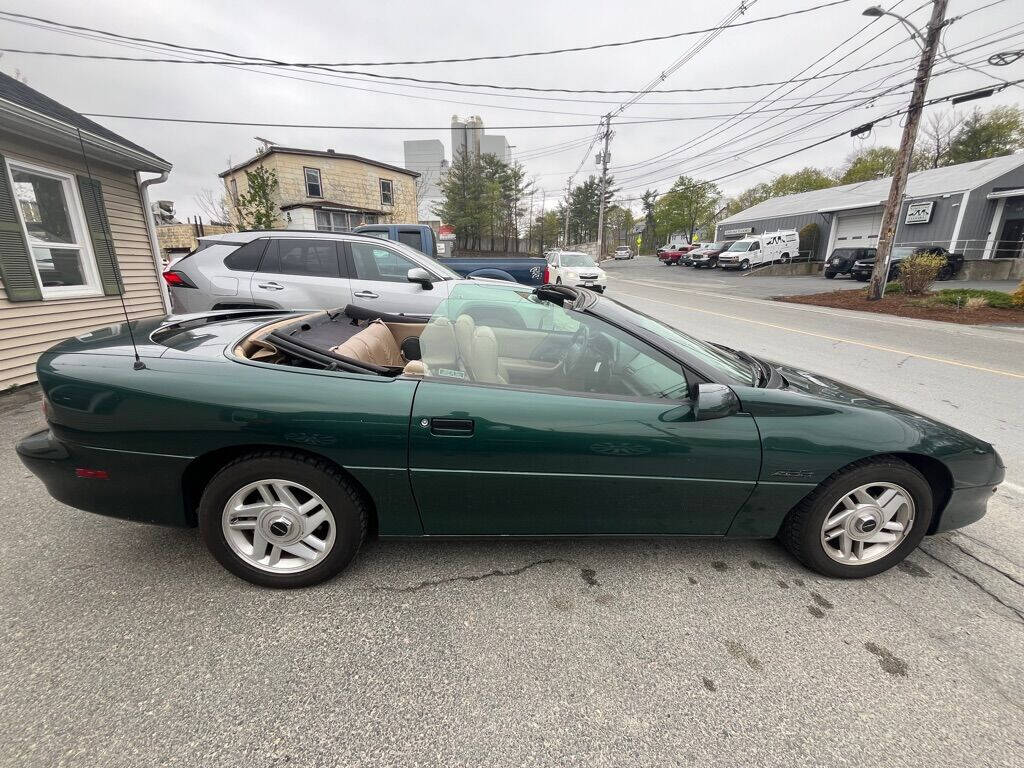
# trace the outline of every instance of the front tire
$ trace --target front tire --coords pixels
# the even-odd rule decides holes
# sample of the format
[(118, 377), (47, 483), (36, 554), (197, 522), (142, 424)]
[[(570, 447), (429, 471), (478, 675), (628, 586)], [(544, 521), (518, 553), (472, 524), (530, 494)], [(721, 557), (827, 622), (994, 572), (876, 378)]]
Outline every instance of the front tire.
[(857, 462), (831, 476), (791, 511), (780, 529), (779, 538), (784, 546), (807, 567), (824, 575), (837, 578), (861, 578), (876, 575), (896, 565), (918, 546), (928, 529), (933, 515), (933, 499), (931, 486), (921, 473), (907, 463), (895, 458), (883, 458)]
[(751, 265), (749, 260), (745, 259), (741, 262), (740, 267), (740, 271), (745, 271), (749, 269)]
[(824, 274), (825, 279), (831, 280), (836, 278), (836, 273), (834, 272), (825, 271)]
[(236, 576), (262, 586), (277, 588), (293, 588), (311, 586), (333, 577), (351, 562), (365, 539), (368, 511), (362, 498), (337, 468), (325, 461), (297, 453), (282, 450), (258, 452), (239, 457), (222, 468), (206, 486), (199, 505), (199, 527), (203, 540), (216, 559)]

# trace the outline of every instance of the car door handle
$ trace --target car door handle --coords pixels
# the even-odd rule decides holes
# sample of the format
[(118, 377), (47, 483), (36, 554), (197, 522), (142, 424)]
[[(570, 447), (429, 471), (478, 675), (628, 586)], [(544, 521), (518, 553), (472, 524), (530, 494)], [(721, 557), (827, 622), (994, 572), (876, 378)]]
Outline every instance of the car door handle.
[(474, 421), (470, 419), (431, 418), (430, 423), (430, 428), (431, 434), (442, 436), (471, 436), (474, 432)]
[(269, 282), (267, 283), (262, 283), (258, 284), (259, 288), (270, 290), (283, 290), (285, 287), (275, 282)]
[(371, 291), (358, 291), (353, 294), (354, 297), (366, 299), (374, 299), (379, 298), (379, 295)]

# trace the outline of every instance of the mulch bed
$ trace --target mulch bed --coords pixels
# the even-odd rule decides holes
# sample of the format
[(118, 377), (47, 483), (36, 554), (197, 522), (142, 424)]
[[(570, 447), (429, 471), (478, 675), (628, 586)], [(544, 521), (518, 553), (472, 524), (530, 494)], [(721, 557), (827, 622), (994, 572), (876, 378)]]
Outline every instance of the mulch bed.
[(870, 302), (866, 300), (867, 289), (861, 290), (843, 290), (817, 294), (773, 297), (777, 301), (870, 312), (913, 318), (967, 324), (1007, 324), (1024, 325), (1024, 310), (984, 307), (973, 310), (965, 310), (949, 305), (921, 306), (922, 297), (911, 297), (898, 294), (885, 296), (882, 300)]

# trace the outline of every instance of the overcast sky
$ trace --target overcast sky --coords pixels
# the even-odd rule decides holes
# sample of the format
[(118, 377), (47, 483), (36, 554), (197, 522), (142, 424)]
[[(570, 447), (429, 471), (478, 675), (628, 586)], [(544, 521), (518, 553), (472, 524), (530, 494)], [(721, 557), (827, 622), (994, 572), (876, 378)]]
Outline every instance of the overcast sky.
[[(295, 0), (286, 3), (179, 0), (90, 1), (8, 0), (4, 9), (123, 34), (288, 61), (374, 61), (483, 55), (586, 45), (716, 26), (735, 4), (688, 0), (615, 2), (528, 0), (495, 4), (443, 0), (360, 3)], [(3, 72), (19, 70), (31, 86), (81, 112), (274, 122), (444, 127), (453, 115), (480, 115), (491, 132), (505, 134), (537, 185), (536, 206), (546, 190), (549, 208), (581, 161), (593, 128), (500, 129), (495, 126), (594, 122), (628, 96), (527, 94), (544, 99), (510, 98), (480, 88), (431, 90), (315, 73), (205, 65), (84, 61), (8, 53), (0, 61)], [(709, 179), (748, 169), (719, 183), (729, 193), (806, 165), (838, 167), (858, 147), (898, 143), (900, 122), (891, 119), (863, 139), (843, 138), (752, 171), (749, 167), (906, 105), (908, 88), (811, 125), (869, 95), (912, 78), (914, 64), (906, 61), (852, 75), (785, 87), (770, 96), (785, 99), (767, 106), (800, 108), (736, 118), (773, 87), (646, 96), (618, 119), (612, 144), (612, 164), (621, 198), (636, 198), (647, 187), (665, 191), (679, 172)], [(220, 189), (219, 171), (255, 153), (258, 135), (284, 145), (348, 152), (396, 164), (403, 163), (402, 141), (411, 138), (440, 138), (450, 156), (449, 131), (334, 130), (186, 125), (97, 118), (101, 123), (174, 163), (169, 182), (150, 191), (154, 198), (175, 200), (180, 218), (197, 213), (195, 197), (203, 188)], [(872, 0), (854, 0), (807, 14), (726, 31), (666, 80), (662, 88), (729, 86), (790, 79), (870, 21), (860, 13)], [(463, 82), (592, 89), (641, 89), (701, 38), (687, 37), (609, 49), (505, 61), (370, 68), (366, 71)], [(957, 57), (971, 64), (996, 51), (1024, 47), (1024, 0), (1006, 0), (953, 23), (944, 38), (950, 51), (1017, 33), (1015, 37)], [(894, 21), (882, 18), (807, 74), (913, 58), (919, 50), (899, 24), (871, 43), (866, 42)], [(140, 56), (155, 53), (1, 20), (2, 47)], [(994, 83), (982, 73), (962, 71), (934, 78), (928, 93), (932, 97)], [(817, 5), (826, 0), (755, 0), (743, 18), (753, 19)], [(931, 11), (918, 0), (886, 1), (923, 28)], [(1024, 91), (1017, 87), (975, 104), (985, 107), (1024, 102)], [(992, 0), (951, 0), (948, 16), (966, 14)], [(984, 68), (1003, 79), (1024, 79), (1024, 59), (1006, 68)], [(708, 118), (628, 125), (629, 120), (680, 117)], [(659, 156), (707, 133), (699, 142), (667, 158)], [(580, 176), (595, 170), (592, 152)], [(935, 71), (953, 66), (941, 61)]]

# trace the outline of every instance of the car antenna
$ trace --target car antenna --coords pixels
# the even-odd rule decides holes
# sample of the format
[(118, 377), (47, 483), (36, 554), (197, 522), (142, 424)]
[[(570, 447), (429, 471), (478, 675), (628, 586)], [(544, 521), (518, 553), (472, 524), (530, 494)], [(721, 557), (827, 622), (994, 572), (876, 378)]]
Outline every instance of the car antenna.
[[(80, 145), (86, 172), (90, 182), (90, 192), (93, 198), (94, 209), (99, 213), (100, 223), (103, 228), (108, 254), (119, 289), (119, 297), (134, 355), (133, 370), (146, 370), (146, 364), (141, 360), (136, 343), (124, 297), (126, 290), (122, 274), (112, 244), (112, 231), (110, 230), (108, 218), (105, 214), (102, 202), (98, 197), (97, 184), (92, 174), (85, 147), (81, 129), (76, 126), (76, 130)], [(144, 217), (151, 214), (147, 211), (143, 210)]]

